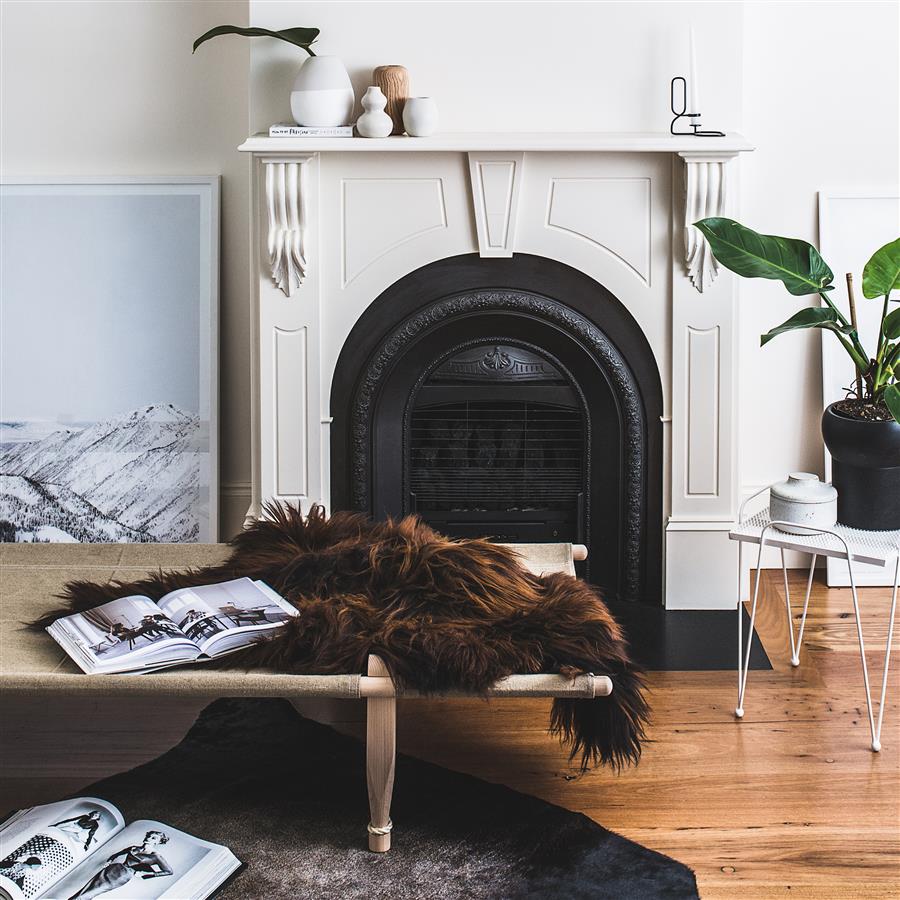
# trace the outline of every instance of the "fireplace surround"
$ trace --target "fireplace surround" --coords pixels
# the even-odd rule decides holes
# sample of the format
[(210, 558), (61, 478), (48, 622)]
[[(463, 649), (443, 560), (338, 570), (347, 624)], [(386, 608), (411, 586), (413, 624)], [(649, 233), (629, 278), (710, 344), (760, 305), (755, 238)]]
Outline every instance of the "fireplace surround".
[(416, 512), (438, 529), (457, 536), (485, 535), (510, 542), (571, 541), (589, 545), (584, 574), (612, 596), (661, 602), (662, 387), (651, 348), (631, 315), (610, 292), (581, 273), (553, 260), (527, 255), (497, 260), (465, 255), (423, 266), (387, 289), (366, 310), (349, 333), (337, 361), (331, 390), (331, 500), (335, 508), (355, 509), (379, 518)]
[(683, 608), (731, 608), (736, 601), (735, 550), (726, 537), (739, 505), (736, 278), (719, 268), (693, 222), (708, 215), (733, 215), (738, 154), (753, 148), (739, 134), (707, 139), (651, 134), (449, 134), (427, 138), (321, 139), (250, 137), (240, 148), (253, 157), (254, 330), (253, 347), (253, 500), (247, 517), (256, 517), (267, 499), (361, 510), (378, 517), (415, 511), (444, 531), (513, 540), (570, 539), (590, 545), (588, 577), (616, 596)]

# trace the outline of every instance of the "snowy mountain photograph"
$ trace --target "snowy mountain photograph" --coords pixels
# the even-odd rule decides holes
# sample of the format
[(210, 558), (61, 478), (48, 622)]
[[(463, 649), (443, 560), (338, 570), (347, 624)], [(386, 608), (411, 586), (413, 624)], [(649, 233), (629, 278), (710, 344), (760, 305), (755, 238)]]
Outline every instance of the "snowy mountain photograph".
[[(0, 299), (0, 542), (207, 542), (216, 540), (216, 356), (213, 185), (201, 180), (197, 183), (144, 182), (4, 185), (0, 213), (2, 288)], [(46, 246), (54, 247), (52, 278), (35, 277), (47, 269)]]
[(46, 423), (0, 423), (0, 538), (14, 541), (175, 542), (198, 541), (203, 503), (199, 495), (206, 439), (198, 418), (170, 404), (155, 404), (86, 426), (60, 428), (30, 441), (21, 438), (47, 430)]

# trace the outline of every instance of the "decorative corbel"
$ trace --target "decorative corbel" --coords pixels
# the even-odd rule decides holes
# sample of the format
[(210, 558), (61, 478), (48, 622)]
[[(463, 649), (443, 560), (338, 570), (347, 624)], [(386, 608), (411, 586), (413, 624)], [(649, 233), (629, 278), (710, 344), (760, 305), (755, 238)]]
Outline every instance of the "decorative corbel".
[(302, 283), (308, 269), (307, 252), (307, 164), (312, 157), (306, 156), (287, 159), (267, 158), (261, 159), (265, 169), (265, 185), (268, 222), (267, 247), (272, 279), (285, 295), (290, 297), (294, 289)]
[(712, 153), (705, 151), (685, 151), (678, 153), (685, 161), (685, 218), (684, 222), (685, 260), (688, 275), (696, 290), (701, 293), (713, 283), (718, 273), (718, 264), (706, 239), (693, 223), (704, 218), (723, 215), (726, 207), (726, 164), (738, 153), (734, 152)]

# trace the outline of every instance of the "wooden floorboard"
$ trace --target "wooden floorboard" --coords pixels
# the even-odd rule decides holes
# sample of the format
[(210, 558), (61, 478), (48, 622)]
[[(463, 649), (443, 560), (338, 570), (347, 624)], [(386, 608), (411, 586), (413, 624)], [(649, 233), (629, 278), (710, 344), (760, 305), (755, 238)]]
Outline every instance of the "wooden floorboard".
[[(588, 815), (614, 831), (685, 862), (696, 871), (702, 898), (900, 898), (900, 659), (891, 672), (881, 754), (872, 754), (849, 589), (827, 589), (817, 575), (799, 670), (790, 666), (781, 572), (763, 572), (758, 630), (775, 668), (750, 672), (744, 721), (734, 720), (735, 676), (732, 672), (651, 673), (649, 680), (654, 720), (642, 764), (619, 775), (598, 769), (580, 775), (546, 732), (549, 701), (402, 701), (399, 710), (399, 750), (519, 790)], [(97, 700), (81, 704), (71, 700), (37, 708), (4, 704), (2, 722), (3, 806), (47, 801), (97, 778), (154, 756), (179, 740), (196, 710), (162, 703), (140, 710)], [(870, 587), (861, 591), (868, 662), (874, 685), (880, 681), (890, 590)], [(347, 733), (362, 734), (363, 704), (334, 702), (315, 706), (315, 715)], [(795, 620), (799, 619), (805, 572), (795, 571), (790, 578)], [(397, 822), (396, 841), (402, 841), (402, 822)]]

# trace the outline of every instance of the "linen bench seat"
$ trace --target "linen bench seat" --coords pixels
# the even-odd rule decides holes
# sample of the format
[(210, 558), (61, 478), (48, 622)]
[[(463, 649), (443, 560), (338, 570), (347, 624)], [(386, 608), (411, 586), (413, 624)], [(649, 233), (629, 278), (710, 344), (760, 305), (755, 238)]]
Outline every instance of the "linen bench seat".
[[(2, 545), (0, 560), (0, 697), (26, 694), (32, 697), (54, 694), (86, 696), (161, 696), (187, 698), (253, 697), (363, 699), (367, 700), (367, 775), (371, 820), (368, 828), (370, 849), (380, 853), (390, 849), (390, 809), (396, 750), (396, 699), (425, 697), (417, 692), (397, 691), (381, 659), (370, 655), (367, 674), (307, 675), (284, 674), (268, 670), (223, 670), (200, 664), (141, 674), (84, 675), (48, 634), (25, 629), (22, 624), (33, 620), (57, 603), (55, 595), (71, 578), (131, 578), (152, 568), (177, 568), (218, 563), (228, 555), (226, 545)], [(487, 693), (493, 697), (550, 697), (591, 698), (610, 695), (613, 686), (609, 677), (587, 674), (571, 679), (558, 674), (518, 674), (499, 680)], [(580, 545), (562, 544), (508, 545), (522, 556), (523, 564), (536, 574), (555, 572), (575, 573), (574, 560), (586, 558), (586, 548)], [(459, 692), (446, 692), (439, 696), (472, 696)]]

